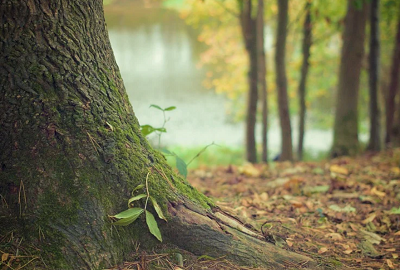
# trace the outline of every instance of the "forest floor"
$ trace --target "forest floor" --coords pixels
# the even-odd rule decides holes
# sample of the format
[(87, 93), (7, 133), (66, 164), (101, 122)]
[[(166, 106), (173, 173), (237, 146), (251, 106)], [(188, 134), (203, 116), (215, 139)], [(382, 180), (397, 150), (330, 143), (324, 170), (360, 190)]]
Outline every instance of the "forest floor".
[(245, 222), (261, 230), (268, 241), (287, 249), (313, 257), (329, 257), (338, 261), (347, 269), (400, 269), (400, 148), (378, 154), (368, 154), (355, 158), (344, 157), (323, 162), (273, 163), (269, 165), (253, 165), (249, 164), (239, 167), (230, 166), (211, 169), (201, 168), (191, 172), (189, 180), (192, 185), (208, 196), (214, 198), (220, 208), (239, 217)]
[[(203, 167), (190, 171), (188, 181), (199, 190), (213, 199), (221, 209), (233, 215), (262, 232), (266, 240), (285, 249), (309, 256), (324, 265), (326, 269), (335, 269), (333, 262), (337, 261), (337, 267), (341, 269), (400, 269), (400, 148), (376, 154), (368, 154), (355, 158), (344, 157), (322, 162), (281, 162), (241, 166)], [(133, 269), (137, 270), (156, 269), (164, 269), (185, 270), (200, 269), (241, 270), (254, 268), (245, 268), (234, 265), (222, 258), (212, 258), (205, 256), (196, 257), (178, 249), (178, 253), (171, 256), (171, 252), (138, 253), (131, 262), (126, 262), (115, 269)], [(7, 260), (2, 254), (2, 263)]]
[[(344, 157), (322, 162), (299, 162), (295, 163), (285, 162), (260, 165), (228, 166), (212, 168), (203, 167), (190, 172), (188, 179), (191, 184), (208, 196), (213, 198), (221, 209), (241, 218), (245, 222), (260, 230), (267, 240), (285, 249), (304, 254), (322, 262), (328, 259), (340, 262), (342, 269), (400, 269), (400, 148), (377, 154), (368, 154), (355, 158)], [(231, 265), (222, 258), (213, 260), (201, 258), (196, 262), (188, 260), (183, 267), (173, 268), (172, 264), (163, 269), (249, 269)]]

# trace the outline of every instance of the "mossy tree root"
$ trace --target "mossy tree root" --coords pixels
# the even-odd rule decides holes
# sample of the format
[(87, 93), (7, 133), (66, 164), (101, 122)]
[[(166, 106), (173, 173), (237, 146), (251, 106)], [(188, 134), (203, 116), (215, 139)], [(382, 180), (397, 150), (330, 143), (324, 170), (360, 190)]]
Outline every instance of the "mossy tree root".
[(176, 245), (181, 248), (192, 252), (197, 255), (206, 255), (217, 258), (223, 256), (227, 259), (244, 266), (251, 266), (264, 267), (267, 269), (286, 269), (290, 268), (301, 269), (318, 269), (316, 262), (308, 257), (285, 250), (263, 240), (263, 236), (255, 231), (248, 228), (241, 222), (218, 209), (214, 208), (212, 212), (205, 212), (189, 203), (184, 202), (179, 204), (170, 204), (168, 209), (172, 218), (167, 224), (161, 227), (166, 240)]

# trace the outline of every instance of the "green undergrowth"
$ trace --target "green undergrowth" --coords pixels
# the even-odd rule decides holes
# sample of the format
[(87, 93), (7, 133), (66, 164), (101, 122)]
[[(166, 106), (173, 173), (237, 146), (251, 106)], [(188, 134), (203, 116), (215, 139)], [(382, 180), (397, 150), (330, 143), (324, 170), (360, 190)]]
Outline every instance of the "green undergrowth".
[[(214, 167), (212, 166), (227, 165), (231, 164), (234, 165), (239, 165), (243, 164), (244, 158), (244, 150), (239, 148), (233, 148), (225, 146), (214, 145), (209, 147), (203, 152), (198, 157), (193, 160), (189, 166), (189, 169), (195, 169), (201, 166)], [(198, 153), (204, 149), (204, 146), (187, 147), (179, 146), (171, 146), (166, 148), (170, 151), (173, 152), (186, 162), (186, 163), (193, 159)], [(172, 157), (167, 157), (168, 163), (173, 167), (175, 167), (175, 159)]]
[[(224, 146), (215, 145), (215, 146), (208, 147), (206, 151), (202, 152), (201, 155), (194, 159), (188, 167), (190, 169), (196, 169), (202, 166), (210, 167), (230, 165), (243, 165), (245, 162), (245, 153), (244, 148), (239, 148)], [(166, 148), (170, 151), (173, 152), (186, 162), (188, 162), (200, 152), (205, 146), (186, 147), (180, 146), (171, 146)], [(306, 149), (303, 154), (304, 161), (317, 161), (326, 160), (329, 156), (329, 151), (311, 151)], [(167, 156), (168, 164), (173, 167), (176, 167), (175, 162), (175, 158)], [(272, 161), (275, 156), (270, 154), (269, 161)], [(259, 156), (257, 160), (262, 160)]]

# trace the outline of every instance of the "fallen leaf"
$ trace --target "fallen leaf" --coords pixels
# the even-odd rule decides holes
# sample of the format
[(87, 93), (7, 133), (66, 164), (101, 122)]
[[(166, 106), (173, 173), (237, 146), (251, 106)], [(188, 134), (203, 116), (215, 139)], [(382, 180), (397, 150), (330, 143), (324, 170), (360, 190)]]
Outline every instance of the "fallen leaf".
[(398, 208), (393, 207), (389, 212), (391, 214), (400, 214), (400, 207)]
[(349, 172), (346, 168), (336, 165), (332, 165), (330, 168), (330, 172), (338, 174), (347, 175), (349, 174)]
[(400, 168), (398, 167), (392, 167), (390, 170), (393, 174), (398, 175), (400, 175)]
[(372, 222), (376, 217), (376, 213), (371, 213), (373, 214), (370, 214), (367, 218), (362, 221), (363, 224), (366, 224)]
[(2, 262), (5, 262), (8, 258), (10, 254), (8, 253), (3, 253), (2, 256)]
[(291, 200), (290, 202), (293, 207), (296, 208), (301, 208), (303, 205), (303, 203), (295, 200)]
[(267, 193), (265, 192), (264, 192), (260, 194), (260, 197), (263, 201), (267, 201), (269, 197)]
[(398, 254), (392, 253), (392, 258), (394, 259), (396, 259), (400, 256)]
[(337, 212), (345, 212), (347, 213), (352, 212), (356, 212), (356, 209), (355, 208), (348, 205), (346, 205), (346, 206), (342, 208), (337, 205), (333, 204), (335, 205), (330, 205), (329, 208), (330, 209)]
[(272, 188), (276, 188), (283, 185), (290, 180), (288, 179), (290, 178), (278, 178), (273, 181), (268, 182), (266, 185), (267, 187)]
[(354, 251), (352, 249), (348, 249), (342, 252), (346, 254), (350, 254)]
[(360, 232), (365, 240), (370, 243), (373, 244), (380, 244), (381, 240), (383, 242), (387, 241), (385, 239), (374, 233), (363, 230), (360, 230)]
[(324, 236), (328, 238), (328, 237), (333, 239), (334, 240), (343, 240), (343, 237), (338, 233), (329, 233)]
[(359, 248), (360, 248), (363, 254), (371, 258), (377, 259), (382, 257), (382, 254), (378, 253), (378, 251), (374, 248), (372, 243), (368, 241), (361, 241), (360, 245), (359, 243)]
[(320, 185), (322, 186), (306, 187), (303, 189), (304, 193), (323, 193), (327, 192), (330, 188), (330, 186), (328, 185)]
[(260, 170), (257, 169), (254, 165), (250, 163), (247, 163), (243, 166), (238, 168), (239, 173), (243, 174), (250, 177), (259, 177), (261, 174)]
[(370, 193), (374, 195), (378, 195), (377, 196), (382, 198), (386, 196), (386, 193), (381, 191), (377, 190), (377, 187), (375, 186), (371, 189)]
[(359, 229), (356, 224), (351, 223), (349, 224), (353, 231), (357, 232), (358, 230), (359, 232)]
[(390, 259), (386, 259), (386, 263), (387, 263), (389, 268), (392, 269), (394, 269), (394, 264), (393, 263)]
[(287, 239), (286, 238), (286, 242), (289, 247), (292, 247), (293, 246), (293, 242)]
[(393, 235), (400, 236), (400, 231), (398, 231)]
[(318, 250), (318, 254), (322, 254), (326, 252), (327, 250), (328, 252), (328, 248), (324, 247), (323, 247)]

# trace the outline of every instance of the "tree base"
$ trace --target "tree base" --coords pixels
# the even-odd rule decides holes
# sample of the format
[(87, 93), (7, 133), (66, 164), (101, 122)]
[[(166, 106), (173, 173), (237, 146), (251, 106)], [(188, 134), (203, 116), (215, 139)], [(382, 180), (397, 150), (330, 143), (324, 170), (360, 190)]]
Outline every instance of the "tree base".
[(316, 262), (311, 258), (285, 250), (265, 241), (263, 236), (255, 231), (247, 227), (238, 220), (216, 208), (211, 213), (202, 211), (192, 204), (185, 203), (177, 204), (177, 205), (169, 204), (169, 212), (173, 217), (166, 225), (162, 226), (162, 232), (167, 241), (172, 243), (183, 249), (191, 252), (197, 255), (207, 255), (213, 257), (219, 257), (223, 256), (227, 259), (243, 266), (251, 266), (264, 267), (267, 269), (319, 269)]

